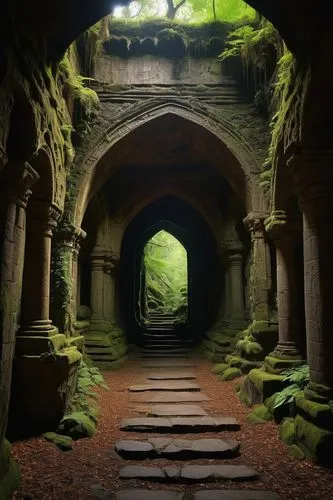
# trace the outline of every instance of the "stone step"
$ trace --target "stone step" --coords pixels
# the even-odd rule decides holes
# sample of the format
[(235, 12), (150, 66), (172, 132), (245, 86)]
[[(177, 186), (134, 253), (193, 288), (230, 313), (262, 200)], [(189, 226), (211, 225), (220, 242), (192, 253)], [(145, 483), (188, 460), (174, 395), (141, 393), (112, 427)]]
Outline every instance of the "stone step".
[[(258, 490), (202, 490), (194, 493), (193, 500), (281, 500), (280, 496), (274, 492), (270, 491)], [(134, 496), (132, 500), (136, 500)], [(164, 500), (162, 496), (160, 500)]]
[(166, 372), (168, 371), (160, 371), (151, 373), (146, 377), (150, 380), (186, 380), (197, 379), (196, 375), (192, 372), (180, 371), (173, 370), (173, 371)]
[(189, 416), (193, 417), (194, 416), (206, 416), (207, 412), (201, 407), (197, 405), (192, 405), (184, 404), (186, 405), (178, 404), (171, 405), (165, 404), (161, 405), (154, 405), (150, 406), (147, 410), (147, 416), (158, 417)]
[(172, 460), (211, 459), (219, 459), (232, 458), (238, 455), (240, 443), (236, 441), (224, 441), (220, 439), (200, 439), (196, 440), (164, 438), (151, 438), (146, 441), (130, 440), (124, 440), (118, 441), (115, 445), (115, 451), (122, 457), (126, 459), (136, 460), (160, 458), (164, 458)]
[(127, 389), (131, 392), (158, 391), (200, 391), (200, 387), (196, 384), (192, 382), (185, 381), (179, 380), (167, 380), (169, 381), (152, 382), (148, 384), (139, 384), (131, 386)]
[[(124, 490), (117, 492), (115, 496), (115, 500), (183, 500), (185, 494), (178, 492), (167, 491), (155, 490), (147, 490), (141, 489), (143, 490), (134, 489), (136, 490)], [(114, 498), (112, 495), (110, 499)]]
[(155, 352), (151, 352), (143, 351), (141, 355), (142, 359), (165, 359), (169, 357), (171, 359), (175, 359), (179, 358), (182, 359), (186, 359), (192, 357), (193, 355), (192, 353), (180, 352), (174, 352), (171, 350), (162, 350)]
[(143, 360), (141, 364), (142, 369), (143, 368), (173, 368), (194, 367), (196, 366), (196, 362), (188, 359), (182, 359), (168, 358), (170, 359)]
[(259, 475), (256, 470), (250, 467), (242, 465), (210, 465), (188, 465), (181, 467), (170, 466), (162, 467), (153, 467), (137, 465), (129, 465), (122, 468), (119, 473), (120, 479), (137, 479), (155, 481), (161, 481), (168, 484), (175, 483), (215, 482), (225, 480), (246, 481), (258, 479)]
[[(189, 500), (281, 500), (281, 497), (277, 494), (271, 491), (259, 490), (237, 490), (207, 489), (197, 491), (192, 494), (186, 491), (186, 499)], [(185, 493), (177, 491), (149, 490), (142, 489), (128, 490), (129, 489), (118, 491), (115, 495), (115, 497), (103, 497), (118, 500), (185, 500)]]
[(235, 431), (241, 429), (235, 418), (231, 417), (217, 416), (212, 417), (208, 416), (203, 417), (172, 417), (168, 418), (156, 417), (142, 417), (126, 418), (121, 421), (120, 426), (120, 430), (135, 432), (161, 432), (178, 433), (217, 432), (226, 430), (231, 431)]
[(204, 402), (210, 400), (204, 393), (200, 392), (183, 392), (163, 391), (157, 392), (151, 391), (153, 392), (134, 393), (130, 393), (129, 402), (142, 403), (165, 403), (167, 404), (174, 403)]

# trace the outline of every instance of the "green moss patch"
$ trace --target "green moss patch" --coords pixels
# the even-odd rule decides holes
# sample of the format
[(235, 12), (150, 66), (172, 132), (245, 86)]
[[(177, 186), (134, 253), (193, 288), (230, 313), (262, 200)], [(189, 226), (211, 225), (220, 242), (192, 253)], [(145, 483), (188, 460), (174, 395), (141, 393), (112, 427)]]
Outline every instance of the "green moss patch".
[(303, 391), (299, 391), (295, 396), (295, 403), (298, 410), (303, 416), (309, 420), (309, 416), (312, 422), (322, 428), (333, 431), (333, 413), (331, 405), (320, 403), (307, 399)]
[(243, 384), (241, 392), (243, 399), (246, 403), (251, 405), (259, 403), (263, 403), (263, 401), (276, 392), (280, 391), (284, 387), (283, 380), (282, 376), (270, 374), (260, 369), (252, 369), (249, 373), (245, 378)]
[(265, 356), (265, 364), (266, 370), (270, 372), (271, 373), (279, 373), (284, 370), (292, 368), (304, 364), (304, 361), (300, 359), (281, 359), (274, 356), (275, 355)]
[(314, 457), (318, 463), (332, 467), (333, 465), (333, 457), (332, 453), (333, 445), (333, 432), (325, 430), (309, 422), (299, 415), (297, 415), (295, 419), (296, 438), (296, 442), (305, 453), (305, 454)]
[(5, 500), (11, 498), (14, 491), (19, 487), (20, 483), (20, 473), (19, 468), (17, 462), (10, 460), (7, 468), (5, 472), (0, 477), (0, 498)]
[(59, 433), (69, 436), (74, 440), (86, 437), (91, 437), (95, 435), (96, 431), (96, 425), (94, 421), (86, 414), (82, 412), (77, 412), (70, 415), (64, 417), (61, 421), (58, 427)]
[(48, 432), (43, 435), (43, 436), (46, 440), (53, 443), (62, 451), (67, 451), (72, 449), (73, 447), (73, 439), (70, 437), (66, 435), (62, 435), (54, 432)]
[(242, 372), (238, 368), (234, 367), (230, 367), (225, 370), (221, 376), (222, 380), (228, 381), (238, 377), (242, 376)]
[(229, 365), (225, 363), (217, 363), (212, 369), (212, 373), (220, 375), (228, 368), (229, 368)]
[(251, 413), (257, 417), (262, 420), (268, 421), (272, 420), (272, 415), (268, 408), (263, 404), (262, 404), (253, 409)]
[(297, 460), (302, 460), (305, 458), (305, 454), (304, 453), (296, 444), (292, 444), (292, 445), (288, 447), (288, 454), (294, 458), (299, 459)]
[(281, 423), (279, 429), (279, 438), (285, 443), (289, 445), (291, 445), (296, 442), (295, 441), (296, 437), (295, 430), (295, 420), (292, 418), (284, 418)]

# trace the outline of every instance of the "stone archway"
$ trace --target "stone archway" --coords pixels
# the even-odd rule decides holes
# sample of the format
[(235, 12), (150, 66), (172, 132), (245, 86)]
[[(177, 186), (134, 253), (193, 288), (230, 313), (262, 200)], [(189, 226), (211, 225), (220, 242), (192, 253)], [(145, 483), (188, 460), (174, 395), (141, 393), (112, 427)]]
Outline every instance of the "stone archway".
[[(210, 139), (210, 157), (215, 151), (214, 166), (227, 180), (239, 197), (248, 212), (262, 213), (266, 211), (266, 203), (259, 182), (260, 162), (239, 130), (226, 118), (207, 115), (201, 107), (195, 104), (190, 107), (181, 101), (171, 100), (164, 103), (154, 102), (135, 107), (135, 111), (126, 113), (119, 121), (99, 133), (99, 137), (95, 137), (84, 157), (79, 156), (77, 159), (76, 190), (79, 194), (77, 198), (70, 201), (67, 207), (71, 219), (75, 219), (75, 224), (80, 225), (84, 213), (89, 201), (117, 168), (121, 167), (121, 159), (117, 166), (114, 160), (115, 150), (120, 149), (125, 150), (127, 141), (131, 144), (136, 133), (149, 124), (157, 125), (159, 120), (167, 117), (182, 120), (183, 124), (189, 125), (207, 139)], [(224, 157), (222, 164), (219, 154)]]

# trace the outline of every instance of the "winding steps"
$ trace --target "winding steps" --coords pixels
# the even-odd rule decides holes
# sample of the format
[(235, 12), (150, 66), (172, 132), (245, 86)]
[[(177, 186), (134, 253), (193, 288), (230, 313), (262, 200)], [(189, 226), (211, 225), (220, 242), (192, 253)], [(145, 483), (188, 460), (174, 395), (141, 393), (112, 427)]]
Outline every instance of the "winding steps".
[[(134, 462), (121, 468), (118, 477), (125, 482), (129, 480), (152, 481), (164, 484), (184, 485), (184, 492), (156, 489), (124, 489), (115, 493), (101, 491), (97, 497), (101, 499), (128, 500), (281, 500), (276, 493), (268, 491), (216, 489), (216, 483), (227, 481), (254, 481), (260, 476), (256, 470), (245, 465), (223, 464), (223, 459), (231, 459), (240, 455), (240, 444), (238, 440), (206, 437), (198, 439), (187, 439), (186, 434), (233, 431), (237, 432), (241, 428), (235, 418), (222, 415), (208, 415), (206, 410), (197, 404), (209, 399), (201, 390), (199, 385), (192, 381), (196, 380), (194, 369), (197, 362), (189, 351), (186, 357), (174, 357), (174, 352), (157, 359), (145, 350), (141, 355), (141, 367), (143, 372), (153, 369), (147, 373), (147, 383), (129, 387), (129, 403), (144, 403), (144, 408), (137, 407), (137, 412), (144, 411), (145, 417), (124, 418), (119, 425), (120, 430), (133, 434), (135, 439), (126, 438), (115, 443), (115, 451), (120, 457)], [(215, 489), (208, 489), (191, 492), (185, 485), (200, 485), (204, 483), (214, 483)], [(170, 464), (158, 466), (136, 463), (155, 459), (169, 460)], [(191, 461), (198, 459), (204, 461), (215, 460), (201, 465), (190, 463), (174, 465), (174, 461)], [(137, 439), (141, 432), (149, 433), (148, 439)]]

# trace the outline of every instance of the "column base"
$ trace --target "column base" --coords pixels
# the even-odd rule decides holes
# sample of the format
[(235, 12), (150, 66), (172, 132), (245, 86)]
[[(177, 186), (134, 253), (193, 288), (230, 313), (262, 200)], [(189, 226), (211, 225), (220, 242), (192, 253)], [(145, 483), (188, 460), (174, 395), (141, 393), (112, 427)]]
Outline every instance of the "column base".
[[(51, 336), (29, 335), (19, 335), (16, 337), (15, 352), (15, 356), (30, 355), (39, 355), (43, 353), (51, 353), (62, 350), (67, 345), (66, 340), (66, 335), (57, 333)], [(55, 331), (57, 332), (57, 328)]]
[(99, 368), (103, 369), (112, 369), (117, 367), (124, 360), (128, 350), (127, 342), (124, 334), (120, 327), (109, 323), (109, 331), (97, 330), (91, 330), (84, 335), (85, 341), (85, 351)]
[(265, 369), (268, 373), (278, 374), (285, 370), (297, 367), (306, 364), (306, 360), (302, 359), (300, 355), (299, 356), (289, 357), (286, 355), (282, 357), (282, 356), (278, 354), (274, 350), (270, 355), (265, 357), (264, 363)]
[(106, 320), (102, 318), (96, 318), (92, 317), (89, 327), (89, 332), (104, 332), (106, 333), (112, 331), (114, 325), (109, 321)]
[(36, 336), (51, 337), (59, 333), (58, 328), (53, 325), (51, 320), (47, 319), (48, 320), (36, 320), (27, 325), (21, 327), (19, 332), (20, 336)]

